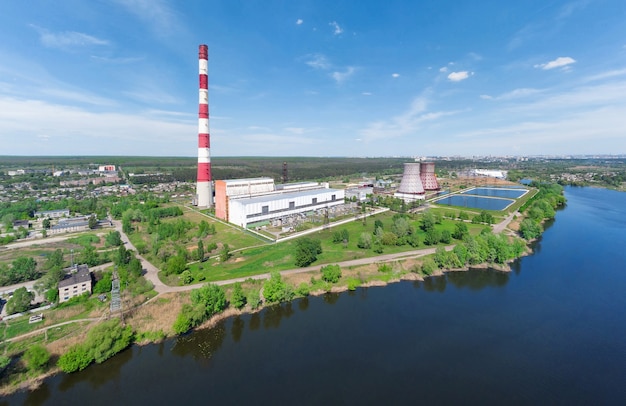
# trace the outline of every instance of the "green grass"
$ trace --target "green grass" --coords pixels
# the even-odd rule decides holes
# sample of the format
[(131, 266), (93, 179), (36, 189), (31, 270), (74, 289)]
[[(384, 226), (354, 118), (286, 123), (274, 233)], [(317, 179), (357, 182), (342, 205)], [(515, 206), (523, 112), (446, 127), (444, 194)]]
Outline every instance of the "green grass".
[[(235, 253), (231, 259), (224, 264), (215, 259), (210, 259), (202, 263), (193, 263), (189, 268), (195, 280), (194, 283), (215, 281), (250, 276), (275, 270), (279, 271), (297, 268), (294, 263), (295, 241), (286, 242), (247, 249)], [(364, 250), (357, 247), (359, 235), (363, 232), (372, 233), (375, 219), (382, 221), (384, 230), (390, 231), (393, 221), (393, 213), (386, 212), (378, 215), (374, 218), (368, 218), (365, 228), (362, 222), (358, 221), (314, 233), (308, 236), (321, 241), (323, 251), (313, 265), (330, 264), (350, 260), (380, 255), (372, 250)], [(398, 253), (436, 246), (427, 246), (423, 244), (425, 233), (419, 228), (420, 222), (418, 214), (410, 221), (420, 238), (421, 243), (416, 249), (407, 245), (401, 246), (384, 246), (383, 254)], [(343, 243), (332, 243), (333, 232), (347, 228), (350, 236), (349, 241), (345, 247)], [(443, 219), (441, 224), (434, 226), (440, 231), (446, 230), (454, 232), (456, 220)], [(474, 224), (466, 223), (471, 234), (478, 234), (486, 226), (481, 224)], [(167, 283), (178, 284), (178, 275), (162, 279)]]
[(43, 323), (42, 322), (29, 324), (29, 316), (24, 316), (23, 318), (19, 318), (10, 320), (6, 322), (9, 326), (3, 325), (4, 338), (7, 339), (15, 337), (29, 332), (41, 327)]

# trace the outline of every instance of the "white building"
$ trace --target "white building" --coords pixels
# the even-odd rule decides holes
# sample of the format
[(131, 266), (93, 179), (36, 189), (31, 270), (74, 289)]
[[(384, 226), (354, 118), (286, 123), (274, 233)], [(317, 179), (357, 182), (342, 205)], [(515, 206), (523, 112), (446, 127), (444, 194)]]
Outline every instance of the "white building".
[(318, 189), (284, 193), (276, 193), (264, 195), (256, 197), (245, 197), (231, 198), (229, 201), (229, 222), (245, 227), (249, 224), (280, 217), (326, 208), (330, 208), (344, 204), (344, 191), (340, 190), (324, 188), (325, 189)]
[(313, 182), (306, 182), (275, 186), (272, 178), (254, 178), (252, 179), (224, 180), (216, 180), (216, 191), (215, 200), (216, 216), (244, 228), (251, 224), (302, 213), (343, 205), (345, 195), (344, 190), (330, 189), (327, 183), (321, 184)]

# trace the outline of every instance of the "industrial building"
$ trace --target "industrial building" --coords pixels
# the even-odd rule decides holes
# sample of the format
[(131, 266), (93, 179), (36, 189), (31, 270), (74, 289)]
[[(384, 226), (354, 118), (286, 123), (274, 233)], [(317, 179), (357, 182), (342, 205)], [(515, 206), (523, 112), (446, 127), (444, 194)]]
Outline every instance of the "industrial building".
[(245, 228), (253, 225), (278, 219), (285, 219), (291, 216), (323, 209), (329, 210), (344, 204), (345, 190), (333, 189), (329, 188), (327, 183), (321, 184), (314, 182), (295, 183), (276, 186), (272, 178), (260, 178), (225, 180), (215, 180), (215, 211), (216, 217)]
[(406, 203), (418, 200), (424, 200), (427, 191), (436, 191), (440, 189), (438, 183), (435, 173), (435, 164), (431, 162), (426, 163), (405, 163), (402, 179), (398, 190), (393, 196), (404, 200)]
[(66, 274), (61, 281), (59, 281), (58, 286), (59, 302), (62, 303), (67, 301), (74, 297), (80, 296), (88, 291), (91, 295), (92, 283), (92, 277), (87, 265), (86, 264), (82, 264), (66, 269)]

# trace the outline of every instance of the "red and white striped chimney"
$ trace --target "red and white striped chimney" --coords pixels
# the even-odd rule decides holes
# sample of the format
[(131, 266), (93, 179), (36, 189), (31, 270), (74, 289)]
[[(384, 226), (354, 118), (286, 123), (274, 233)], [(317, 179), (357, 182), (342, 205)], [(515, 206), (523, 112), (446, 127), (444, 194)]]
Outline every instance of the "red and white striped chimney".
[(207, 45), (199, 45), (199, 105), (198, 128), (198, 163), (197, 180), (196, 197), (197, 205), (201, 207), (208, 207), (212, 206), (213, 195), (211, 179), (210, 148), (209, 119), (208, 100), (208, 49)]

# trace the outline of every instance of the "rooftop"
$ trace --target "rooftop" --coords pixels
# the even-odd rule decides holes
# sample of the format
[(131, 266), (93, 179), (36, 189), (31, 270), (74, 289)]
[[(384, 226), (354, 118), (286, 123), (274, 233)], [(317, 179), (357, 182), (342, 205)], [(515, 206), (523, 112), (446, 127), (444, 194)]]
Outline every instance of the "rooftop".
[(77, 265), (75, 268), (69, 268), (65, 271), (69, 271), (58, 284), (59, 289), (60, 288), (86, 282), (91, 281), (91, 274), (87, 265), (86, 264)]

